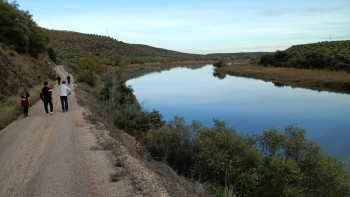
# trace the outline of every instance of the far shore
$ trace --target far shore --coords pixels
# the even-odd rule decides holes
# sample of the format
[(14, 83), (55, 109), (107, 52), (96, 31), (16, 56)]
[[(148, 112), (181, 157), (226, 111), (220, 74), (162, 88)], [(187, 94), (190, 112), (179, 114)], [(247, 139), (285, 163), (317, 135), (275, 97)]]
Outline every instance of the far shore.
[(269, 67), (246, 65), (239, 65), (233, 64), (217, 69), (217, 72), (234, 76), (239, 76), (258, 79), (265, 81), (273, 82), (277, 86), (286, 86), (306, 88), (315, 90), (320, 91), (327, 91), (341, 93), (345, 93), (350, 94), (350, 73), (338, 71), (313, 70), (290, 68), (273, 67)]
[[(314, 70), (277, 67), (266, 67), (254, 65), (248, 65), (248, 61), (243, 63), (227, 65), (216, 70), (216, 72), (233, 76), (237, 76), (257, 79), (274, 83), (277, 86), (287, 86), (305, 88), (320, 91), (325, 91), (350, 94), (350, 74), (342, 71), (336, 71)], [(176, 67), (186, 67), (194, 69), (201, 67), (208, 64), (213, 64), (215, 61), (183, 61), (179, 62), (174, 62), (166, 64), (158, 63), (133, 64), (125, 67), (111, 68), (110, 72), (118, 72), (122, 71), (127, 75), (119, 76), (121, 81), (125, 81), (150, 72), (155, 72), (165, 70)]]

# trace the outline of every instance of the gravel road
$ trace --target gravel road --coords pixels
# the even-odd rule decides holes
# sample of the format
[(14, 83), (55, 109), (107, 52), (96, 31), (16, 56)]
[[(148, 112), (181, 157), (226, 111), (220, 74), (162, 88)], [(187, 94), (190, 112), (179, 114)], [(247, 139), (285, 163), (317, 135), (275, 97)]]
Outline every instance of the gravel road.
[[(19, 118), (4, 129), (0, 131), (0, 196), (70, 196), (135, 196), (135, 189), (128, 179), (123, 180), (116, 183), (110, 182), (110, 177), (115, 171), (110, 158), (105, 151), (91, 149), (96, 143), (96, 138), (91, 131), (92, 125), (85, 120), (82, 115), (84, 108), (78, 106), (74, 90), (68, 98), (69, 110), (66, 114), (62, 112), (59, 97), (59, 91), (57, 83), (53, 90), (54, 115), (46, 116), (44, 110), (43, 103), (40, 101), (34, 104), (29, 110), (29, 118)], [(62, 65), (55, 68), (55, 70), (64, 80), (67, 74)], [(70, 87), (74, 89), (73, 82)]]

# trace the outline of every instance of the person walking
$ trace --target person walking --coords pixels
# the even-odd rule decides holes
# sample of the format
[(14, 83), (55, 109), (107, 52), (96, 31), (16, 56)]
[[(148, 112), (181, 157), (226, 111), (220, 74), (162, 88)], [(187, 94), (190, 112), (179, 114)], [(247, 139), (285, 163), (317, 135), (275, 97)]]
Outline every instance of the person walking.
[(71, 78), (69, 74), (68, 73), (67, 78), (68, 85), (70, 85), (70, 80)]
[(58, 75), (56, 79), (57, 79), (58, 83), (58, 85), (60, 85), (61, 79), (62, 78)]
[(62, 109), (63, 112), (67, 112), (68, 110), (68, 97), (71, 93), (71, 89), (67, 86), (65, 81), (63, 81), (59, 88), (60, 88), (60, 97)]
[(21, 105), (23, 108), (23, 116), (24, 118), (28, 118), (29, 104), (29, 99), (30, 95), (27, 90), (28, 89), (24, 88), (23, 89), (21, 92)]
[(45, 111), (47, 116), (49, 116), (48, 105), (50, 106), (50, 111), (51, 115), (55, 114), (53, 112), (52, 93), (52, 91), (48, 86), (48, 82), (44, 82), (44, 86), (41, 90), (40, 95), (40, 97), (44, 104)]

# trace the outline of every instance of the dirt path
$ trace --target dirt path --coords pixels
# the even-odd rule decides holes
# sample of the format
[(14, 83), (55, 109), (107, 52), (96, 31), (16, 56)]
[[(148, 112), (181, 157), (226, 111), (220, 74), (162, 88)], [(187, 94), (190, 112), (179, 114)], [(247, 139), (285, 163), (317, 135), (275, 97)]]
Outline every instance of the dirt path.
[[(115, 168), (106, 153), (106, 151), (96, 150), (92, 148), (96, 142), (96, 137), (92, 134), (91, 129), (92, 125), (85, 121), (82, 115), (84, 109), (78, 106), (74, 92), (68, 97), (69, 109), (67, 113), (62, 113), (59, 97), (59, 90), (57, 84), (53, 90), (54, 115), (46, 116), (44, 110), (42, 101), (40, 101), (33, 105), (29, 110), (29, 118), (20, 118), (0, 132), (0, 196), (135, 196), (135, 189), (130, 180), (126, 178), (116, 183), (110, 182), (110, 176), (115, 172)], [(60, 76), (65, 79), (66, 73), (62, 66), (57, 66), (55, 69)], [(74, 84), (70, 87), (74, 89)]]

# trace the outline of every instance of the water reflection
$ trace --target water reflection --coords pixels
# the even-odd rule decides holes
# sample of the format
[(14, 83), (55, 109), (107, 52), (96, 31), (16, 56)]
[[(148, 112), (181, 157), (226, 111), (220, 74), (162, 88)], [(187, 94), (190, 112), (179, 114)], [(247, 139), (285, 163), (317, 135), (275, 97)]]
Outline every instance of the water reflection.
[(277, 87), (285, 87), (286, 85), (282, 83), (278, 82), (273, 82), (274, 86)]
[(241, 134), (260, 134), (265, 130), (272, 128), (282, 130), (284, 126), (292, 124), (306, 130), (308, 139), (315, 141), (329, 153), (345, 158), (350, 162), (350, 154), (347, 150), (350, 145), (350, 96), (345, 94), (312, 91), (307, 89), (293, 88), (279, 84), (241, 77), (223, 76), (213, 73), (213, 66), (209, 65), (200, 69), (194, 70), (183, 68), (176, 68), (166, 72), (150, 74), (127, 82), (127, 85), (131, 85), (138, 100), (142, 103), (144, 108), (150, 111), (154, 109), (160, 111), (166, 121), (170, 120), (176, 115), (183, 116), (189, 124), (192, 120), (199, 120), (205, 126), (212, 126), (214, 118), (224, 120)]
[(215, 70), (214, 69), (213, 76), (219, 78), (219, 79), (223, 79), (227, 76), (226, 75), (225, 73), (221, 73)]

